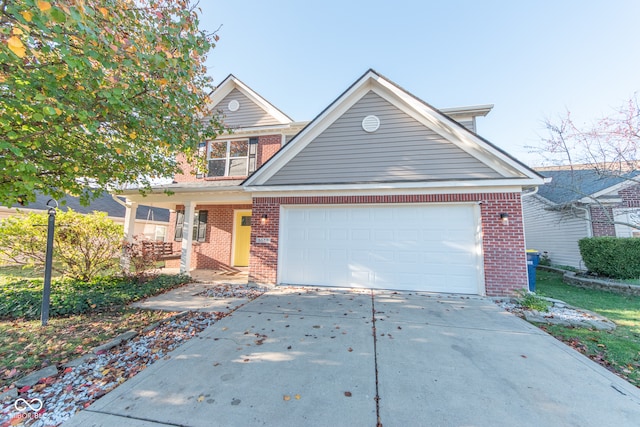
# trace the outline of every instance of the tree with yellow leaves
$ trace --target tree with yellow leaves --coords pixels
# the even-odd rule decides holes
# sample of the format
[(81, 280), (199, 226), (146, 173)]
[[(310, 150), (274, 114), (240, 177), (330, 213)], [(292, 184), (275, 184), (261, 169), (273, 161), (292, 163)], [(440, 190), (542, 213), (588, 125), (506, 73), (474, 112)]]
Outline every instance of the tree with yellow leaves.
[(79, 196), (84, 202), (117, 185), (137, 184), (144, 191), (149, 189), (153, 177), (172, 177), (178, 169), (176, 154), (196, 155), (199, 141), (215, 137), (223, 128), (213, 112), (207, 110), (211, 82), (204, 64), (207, 54), (215, 45), (217, 35), (200, 30), (197, 9), (187, 0), (73, 0), (61, 1), (23, 0), (0, 0), (0, 204), (9, 206), (34, 200), (37, 191), (57, 198), (67, 193)]

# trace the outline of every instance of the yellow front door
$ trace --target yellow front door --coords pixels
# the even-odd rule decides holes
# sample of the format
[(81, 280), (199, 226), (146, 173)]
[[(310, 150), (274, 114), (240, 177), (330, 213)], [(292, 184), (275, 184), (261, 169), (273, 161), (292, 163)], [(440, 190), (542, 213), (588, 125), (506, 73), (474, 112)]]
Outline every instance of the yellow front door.
[(235, 211), (234, 218), (234, 249), (233, 266), (244, 267), (249, 266), (250, 239), (251, 235), (251, 211)]

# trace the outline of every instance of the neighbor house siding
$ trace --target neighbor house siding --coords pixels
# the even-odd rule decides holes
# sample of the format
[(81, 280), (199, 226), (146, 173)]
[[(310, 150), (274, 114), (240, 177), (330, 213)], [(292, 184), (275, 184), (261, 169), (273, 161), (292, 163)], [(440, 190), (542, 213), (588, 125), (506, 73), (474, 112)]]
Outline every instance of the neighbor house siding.
[(551, 262), (554, 264), (570, 266), (577, 268), (584, 268), (577, 241), (587, 236), (590, 224), (585, 218), (586, 213), (580, 210), (572, 209), (562, 211), (547, 209), (552, 206), (536, 195), (523, 198), (523, 207), (526, 245), (528, 249), (535, 249), (541, 252), (547, 252)]
[[(298, 184), (417, 181), (464, 179), (502, 178), (500, 174), (397, 108), (374, 92), (369, 92), (268, 180), (265, 185)], [(380, 127), (376, 132), (368, 133), (362, 129), (362, 119), (369, 115), (376, 115), (380, 120)]]
[[(230, 266), (234, 219), (234, 210), (251, 210), (251, 204), (243, 205), (196, 205), (195, 211), (207, 211), (207, 222), (206, 237), (204, 242), (194, 242), (192, 247), (191, 269), (236, 270)], [(174, 252), (179, 253), (181, 249), (181, 242), (174, 241), (176, 217), (176, 212), (172, 212), (170, 220), (170, 224), (166, 240), (173, 241)], [(176, 268), (180, 266), (180, 260), (166, 260), (167, 267)], [(178, 205), (175, 210), (183, 210), (183, 206)]]
[[(485, 290), (488, 295), (509, 295), (527, 286), (527, 276), (521, 202), (519, 193), (481, 193), (475, 194), (400, 195), (390, 196), (328, 196), (306, 197), (259, 197), (253, 199), (253, 216), (257, 218), (267, 215), (265, 223), (256, 221), (252, 227), (250, 269), (249, 280), (258, 283), (277, 283), (277, 277), (280, 212), (280, 206), (301, 204), (308, 205), (351, 204), (427, 203), (468, 202), (481, 202), (482, 228), (482, 245), (484, 262)], [(509, 214), (509, 224), (502, 223), (499, 218), (499, 214), (504, 212)], [(255, 243), (258, 237), (270, 238), (269, 243)]]
[[(242, 128), (272, 125), (277, 125), (281, 123), (252, 101), (240, 91), (234, 88), (224, 99), (217, 104), (216, 109), (222, 113), (225, 126), (232, 128)], [(234, 112), (229, 110), (229, 102), (233, 100), (238, 101), (240, 106), (238, 110)]]

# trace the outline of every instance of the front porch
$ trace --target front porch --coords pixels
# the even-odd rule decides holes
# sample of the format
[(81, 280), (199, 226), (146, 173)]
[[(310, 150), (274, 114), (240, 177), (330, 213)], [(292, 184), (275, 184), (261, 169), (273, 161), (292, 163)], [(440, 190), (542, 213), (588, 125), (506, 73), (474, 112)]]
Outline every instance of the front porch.
[(171, 256), (164, 256), (166, 268), (189, 274), (193, 271), (207, 270), (213, 272), (224, 272), (234, 274), (247, 269), (249, 261), (252, 203), (251, 195), (240, 186), (241, 180), (229, 180), (222, 182), (217, 181), (198, 183), (176, 183), (155, 187), (148, 195), (142, 195), (136, 190), (129, 190), (123, 193), (126, 198), (125, 235), (126, 241), (133, 241), (134, 237), (133, 223), (138, 205), (162, 207), (170, 210), (170, 219), (165, 241), (162, 247), (171, 245), (171, 250), (163, 251)]

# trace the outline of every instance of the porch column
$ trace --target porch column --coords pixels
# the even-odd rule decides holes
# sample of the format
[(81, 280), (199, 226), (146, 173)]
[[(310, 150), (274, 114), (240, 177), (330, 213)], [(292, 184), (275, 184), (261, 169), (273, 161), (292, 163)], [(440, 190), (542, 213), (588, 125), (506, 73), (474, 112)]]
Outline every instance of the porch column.
[(195, 213), (195, 203), (190, 201), (184, 203), (185, 213), (184, 212), (183, 233), (181, 245), (180, 273), (185, 274), (189, 274), (191, 264), (191, 260), (193, 236), (193, 224)]
[(124, 224), (124, 228), (125, 240), (128, 242), (132, 242), (134, 237), (135, 229), (135, 223), (137, 212), (138, 202), (127, 201), (125, 204), (126, 209), (125, 213)]
[[(133, 242), (135, 231), (135, 223), (137, 211), (138, 202), (127, 201), (125, 204), (124, 233), (125, 241), (129, 243)], [(130, 260), (125, 251), (123, 250), (120, 263), (121, 267), (124, 271), (129, 271), (130, 265)]]

